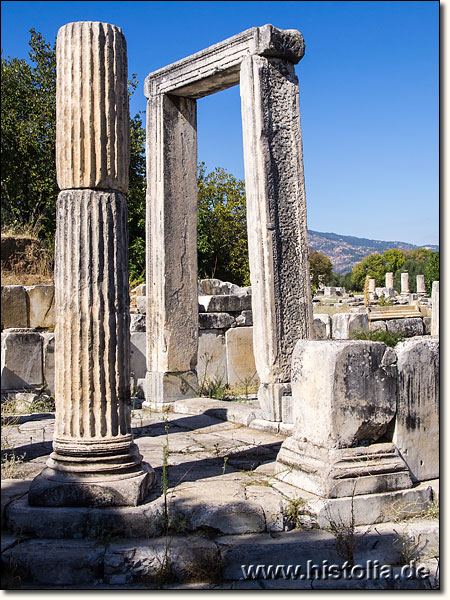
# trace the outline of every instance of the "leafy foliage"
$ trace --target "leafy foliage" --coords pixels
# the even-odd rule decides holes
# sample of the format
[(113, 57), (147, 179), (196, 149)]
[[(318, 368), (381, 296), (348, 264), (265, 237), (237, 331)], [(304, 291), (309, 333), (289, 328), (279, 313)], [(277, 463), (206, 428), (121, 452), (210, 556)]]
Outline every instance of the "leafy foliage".
[(401, 250), (397, 249), (390, 249), (383, 252), (382, 257), (386, 270), (386, 272), (397, 272), (400, 267), (404, 264), (406, 259), (405, 254)]
[(439, 252), (433, 252), (429, 257), (426, 262), (424, 270), (426, 290), (431, 295), (433, 281), (438, 281), (440, 276), (439, 256)]
[(364, 331), (353, 331), (351, 334), (351, 339), (362, 340), (366, 340), (380, 342), (386, 343), (385, 344), (390, 347), (394, 347), (400, 342), (404, 340), (404, 337), (400, 334), (382, 330), (370, 331)]
[(43, 219), (43, 237), (49, 241), (53, 240), (55, 225), (55, 205), (58, 192), (55, 163), (56, 75), (55, 44), (46, 43), (41, 34), (31, 29), (29, 62), (15, 58), (2, 59), (1, 92), (2, 96), (1, 111), (2, 128), (1, 139), (2, 158), (1, 181), (1, 209), (2, 223), (8, 226), (34, 224)]
[(310, 265), (311, 283), (313, 288), (316, 288), (319, 284), (321, 282), (328, 285), (330, 279), (332, 275), (332, 264), (329, 258), (324, 254), (314, 250), (310, 250)]
[[(29, 61), (13, 58), (2, 58), (1, 105), (2, 130), (1, 135), (2, 164), (1, 175), (1, 208), (2, 226), (17, 231), (27, 227), (38, 229), (40, 238), (45, 240), (49, 246), (53, 247), (56, 224), (56, 202), (59, 191), (56, 179), (55, 150), (56, 122), (56, 63), (55, 44), (47, 43), (42, 35), (31, 28)], [(145, 273), (145, 133), (139, 113), (130, 120), (130, 156), (129, 189), (127, 198), (129, 217), (130, 273), (136, 280)], [(137, 87), (136, 75), (132, 75), (129, 84), (129, 96)]]
[(239, 285), (249, 285), (248, 241), (247, 231), (245, 191), (244, 182), (238, 180), (224, 169), (218, 168), (207, 174), (205, 163), (200, 163), (198, 173), (198, 269), (199, 277), (206, 278), (218, 278), (225, 281), (230, 281)]
[(352, 284), (355, 289), (362, 291), (366, 277), (368, 276), (376, 280), (376, 285), (383, 286), (386, 269), (381, 255), (377, 253), (373, 253), (365, 258), (352, 269)]

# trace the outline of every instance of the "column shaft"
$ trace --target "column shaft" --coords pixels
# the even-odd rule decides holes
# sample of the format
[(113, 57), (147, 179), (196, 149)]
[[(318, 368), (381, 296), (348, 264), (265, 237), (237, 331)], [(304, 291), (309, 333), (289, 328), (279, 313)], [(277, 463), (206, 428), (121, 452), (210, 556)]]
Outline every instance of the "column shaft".
[(266, 419), (281, 420), (281, 396), (288, 388), (285, 384), (290, 382), (291, 357), (296, 340), (310, 337), (312, 320), (312, 304), (310, 284), (310, 274), (300, 120), (298, 82), (293, 65), (284, 59), (250, 56), (243, 60), (241, 67), (241, 92), (248, 226), (249, 253), (252, 293), (254, 348), (256, 367), (262, 384), (258, 393)]
[(197, 395), (197, 379), (196, 370), (198, 339), (197, 239), (197, 157), (196, 100), (162, 94), (151, 97), (148, 102), (147, 123), (147, 155), (148, 159), (147, 220), (147, 399), (155, 403), (162, 403)]
[(152, 468), (143, 464), (131, 433), (130, 378), (130, 336), (127, 207), (123, 192), (127, 191), (129, 154), (129, 122), (125, 39), (118, 27), (102, 23), (81, 22), (67, 24), (59, 30), (57, 41), (57, 172), (61, 190), (57, 204), (57, 226), (55, 248), (55, 300), (56, 320), (55, 343), (55, 397), (56, 409), (53, 451), (44, 470), (31, 484), (28, 497), (30, 504), (42, 506), (99, 506), (136, 505), (143, 501), (154, 475)]
[(129, 148), (129, 113), (127, 87), (127, 65), (126, 42), (120, 28), (109, 24), (94, 22), (77, 22), (67, 24), (59, 30), (56, 48), (57, 72), (56, 115), (57, 120), (56, 141), (56, 157), (58, 185), (62, 189), (84, 188), (111, 189), (126, 192), (128, 184)]

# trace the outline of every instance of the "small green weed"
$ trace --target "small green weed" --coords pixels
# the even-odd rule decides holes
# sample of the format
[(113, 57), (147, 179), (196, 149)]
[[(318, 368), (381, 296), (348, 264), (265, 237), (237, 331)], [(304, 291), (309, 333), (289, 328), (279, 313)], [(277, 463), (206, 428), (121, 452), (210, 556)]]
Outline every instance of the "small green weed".
[(356, 330), (351, 333), (351, 339), (358, 340), (366, 340), (370, 341), (383, 342), (387, 346), (394, 348), (399, 342), (404, 341), (405, 338), (400, 334), (382, 330), (370, 331)]

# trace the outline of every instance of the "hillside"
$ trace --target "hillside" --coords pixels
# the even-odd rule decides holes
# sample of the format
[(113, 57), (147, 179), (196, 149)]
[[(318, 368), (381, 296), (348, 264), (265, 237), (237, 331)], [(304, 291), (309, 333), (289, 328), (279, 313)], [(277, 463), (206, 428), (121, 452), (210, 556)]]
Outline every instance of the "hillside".
[[(395, 241), (383, 241), (351, 236), (346, 236), (333, 233), (325, 233), (308, 230), (309, 242), (311, 249), (318, 251), (326, 255), (331, 260), (333, 267), (333, 271), (337, 273), (344, 273), (351, 270), (353, 266), (369, 254), (377, 252), (382, 253), (386, 250), (393, 248), (397, 248), (403, 251), (417, 249), (419, 246), (403, 242)], [(421, 246), (435, 251), (439, 250), (439, 246), (433, 245)]]

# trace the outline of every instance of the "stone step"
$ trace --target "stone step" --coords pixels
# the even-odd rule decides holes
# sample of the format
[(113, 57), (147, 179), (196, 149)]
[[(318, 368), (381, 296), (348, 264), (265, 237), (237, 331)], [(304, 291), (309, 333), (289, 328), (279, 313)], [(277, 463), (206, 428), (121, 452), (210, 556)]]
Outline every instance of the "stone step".
[[(284, 533), (217, 537), (215, 540), (197, 536), (164, 536), (149, 540), (124, 539), (70, 540), (9, 538), (2, 556), (2, 566), (11, 579), (18, 578), (26, 588), (78, 586), (106, 589), (111, 586), (151, 589), (157, 587), (237, 589), (374, 589), (386, 587), (430, 589), (429, 580), (388, 582), (381, 580), (347, 581), (341, 576), (339, 580), (321, 579), (324, 565), (336, 565), (335, 569), (340, 573), (345, 566), (346, 557), (334, 534), (320, 530), (303, 531), (296, 530)], [(367, 567), (367, 560), (378, 561), (380, 565), (398, 565), (409, 564), (402, 544), (394, 542), (404, 539), (417, 542), (415, 557), (418, 563), (431, 555), (438, 556), (439, 528), (437, 521), (412, 522), (408, 523), (386, 524), (368, 532), (366, 528), (356, 528), (351, 532), (355, 565), (361, 565), (359, 572)], [(297, 578), (289, 576), (288, 565), (297, 566)], [(271, 575), (278, 565), (283, 566), (284, 572), (278, 567), (278, 578)]]

